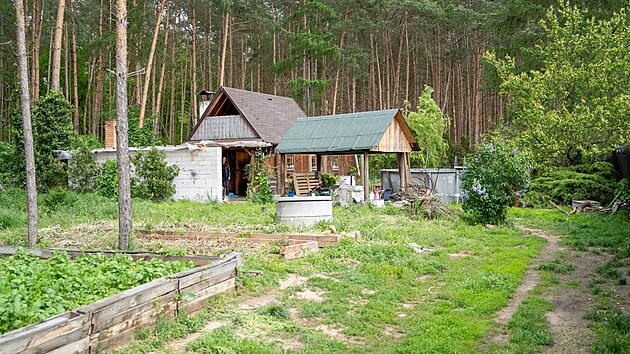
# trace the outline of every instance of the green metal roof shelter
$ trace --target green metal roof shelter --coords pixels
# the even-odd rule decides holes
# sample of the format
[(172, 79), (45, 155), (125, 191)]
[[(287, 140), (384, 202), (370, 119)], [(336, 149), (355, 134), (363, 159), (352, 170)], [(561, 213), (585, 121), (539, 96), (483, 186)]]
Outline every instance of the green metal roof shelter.
[[(298, 118), (283, 137), (275, 151), (280, 154), (279, 180), (283, 182), (281, 188), (282, 194), (286, 189), (286, 176), (287, 172), (286, 159), (286, 154), (317, 154), (318, 172), (320, 168), (321, 155), (361, 154), (362, 158), (361, 169), (362, 186), (368, 186), (368, 154), (375, 153), (398, 153), (398, 162), (403, 190), (409, 186), (410, 177), (409, 152), (420, 149), (410, 129), (399, 110), (394, 109), (314, 117)], [(368, 201), (369, 188), (364, 188), (365, 201)]]

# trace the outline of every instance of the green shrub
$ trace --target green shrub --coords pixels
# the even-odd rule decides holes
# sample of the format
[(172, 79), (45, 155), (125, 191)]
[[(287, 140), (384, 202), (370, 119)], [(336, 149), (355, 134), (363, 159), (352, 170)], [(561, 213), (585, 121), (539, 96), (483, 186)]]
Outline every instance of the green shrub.
[[(53, 91), (34, 102), (32, 122), (36, 175), (38, 189), (44, 191), (49, 188), (67, 186), (67, 176), (65, 166), (61, 161), (57, 159), (55, 151), (70, 149), (75, 138), (72, 123), (73, 106), (58, 92)], [(14, 141), (16, 150), (14, 166), (15, 166), (16, 177), (20, 179), (20, 186), (24, 184), (25, 178), (23, 135), (21, 114), (17, 111), (14, 117), (15, 137)]]
[(153, 148), (147, 152), (140, 151), (131, 159), (135, 166), (135, 172), (137, 179), (137, 183), (134, 195), (146, 199), (155, 200), (163, 200), (172, 197), (175, 192), (175, 188), (173, 181), (179, 172), (179, 167), (175, 165), (168, 166), (166, 162), (166, 152)]
[(272, 202), (274, 196), (273, 192), (270, 188), (269, 178), (263, 173), (259, 172), (250, 183), (247, 190), (247, 198), (254, 203), (259, 204), (267, 204)]
[(70, 206), (78, 201), (77, 195), (66, 189), (61, 187), (56, 187), (49, 189), (46, 193), (41, 195), (39, 199), (39, 204), (43, 210), (52, 211), (56, 210), (61, 207)]
[(71, 160), (69, 161), (68, 170), (68, 175), (69, 181), (73, 188), (82, 192), (92, 191), (96, 188), (97, 182), (97, 178), (100, 172), (100, 169), (96, 161), (96, 157), (87, 144), (81, 144), (78, 149), (73, 151)]
[(595, 200), (605, 203), (610, 202), (614, 196), (613, 192), (617, 186), (615, 169), (611, 164), (604, 162), (597, 162), (593, 164), (589, 164), (558, 168), (540, 177), (533, 179), (528, 192), (525, 196), (523, 201), (528, 206), (540, 208), (548, 208), (550, 205), (550, 201), (561, 204), (569, 204), (574, 200)]
[(471, 215), (474, 222), (496, 224), (505, 222), (507, 218), (507, 211), (511, 201), (519, 197), (528, 184), (530, 175), (531, 165), (530, 159), (513, 146), (505, 142), (495, 141), (495, 142), (479, 146), (477, 152), (468, 159), (467, 168), (463, 177), (462, 186), (464, 193), (463, 209)]
[(264, 153), (262, 150), (255, 150), (251, 163), (247, 165), (245, 169), (250, 182), (247, 189), (247, 199), (258, 204), (267, 204), (272, 202), (274, 194), (270, 187), (270, 179), (274, 177), (273, 168), (266, 163), (269, 155)]
[(332, 187), (336, 185), (339, 178), (338, 177), (331, 174), (323, 173), (322, 176), (322, 183), (323, 187)]
[(113, 199), (117, 199), (118, 195), (118, 181), (117, 160), (108, 160), (103, 164), (100, 175), (99, 174), (98, 179), (97, 194), (101, 195), (101, 196)]

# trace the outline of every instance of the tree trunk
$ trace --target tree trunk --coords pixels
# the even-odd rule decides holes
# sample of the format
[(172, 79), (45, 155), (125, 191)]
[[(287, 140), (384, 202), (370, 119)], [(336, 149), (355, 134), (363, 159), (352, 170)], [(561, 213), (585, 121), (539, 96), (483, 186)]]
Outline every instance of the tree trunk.
[(54, 37), (53, 54), (52, 64), (51, 87), (53, 91), (59, 91), (60, 87), (61, 49), (63, 33), (63, 29), (65, 10), (65, 0), (58, 0), (58, 5), (57, 18)]
[[(335, 77), (334, 87), (333, 91), (332, 108), (332, 115), (336, 115), (337, 101), (337, 95), (339, 83), (339, 78), (341, 66), (341, 61), (340, 61), (336, 64), (338, 65), (336, 70)], [(340, 51), (343, 51), (344, 40), (345, 36), (345, 32), (343, 29), (341, 34), (340, 41)], [(347, 21), (348, 15), (348, 10), (347, 10), (345, 15), (344, 22)]]
[[(197, 46), (197, 38), (196, 5), (196, 1), (192, 0), (192, 64), (191, 87), (191, 104), (192, 108), (190, 112), (190, 115), (193, 125), (196, 125), (197, 121), (197, 113), (198, 109), (197, 100), (197, 79), (196, 75), (197, 67), (196, 48)], [(191, 122), (189, 119), (189, 125)], [(190, 129), (187, 131), (190, 132)]]
[(32, 96), (35, 101), (39, 98), (40, 84), (39, 82), (40, 78), (40, 68), (39, 55), (41, 42), (42, 24), (42, 0), (35, 0), (34, 12), (33, 31), (33, 53), (32, 68), (33, 66), (32, 79), (33, 84), (32, 91)]
[(26, 182), (28, 209), (28, 245), (32, 247), (36, 244), (38, 236), (38, 219), (37, 198), (33, 139), (31, 122), (30, 99), (28, 76), (28, 69), (26, 45), (26, 41), (23, 0), (16, 0), (17, 43), (18, 67), (21, 95), (21, 103), (23, 123), (23, 136), (25, 152), (26, 176)]
[(223, 34), (222, 51), (220, 69), (219, 82), (219, 86), (224, 86), (225, 82), (225, 63), (227, 46), (229, 26), (230, 16), (230, 11), (226, 10)]
[(132, 228), (132, 216), (130, 186), (130, 166), (128, 140), (127, 74), (127, 17), (126, 0), (117, 0), (116, 13), (117, 18), (116, 35), (116, 95), (117, 137), (118, 190), (119, 218), (119, 250), (127, 250), (129, 247), (129, 240)]
[(73, 72), (73, 90), (74, 112), (73, 123), (75, 131), (79, 133), (79, 105), (78, 82), (78, 75), (77, 52), (77, 34), (75, 18), (74, 0), (70, 1), (71, 10), (72, 18), (71, 16), (72, 26), (72, 50)]
[(150, 81), (154, 55), (157, 42), (162, 15), (167, 0), (162, 0), (160, 8), (157, 15), (156, 22), (154, 28), (153, 38), (148, 59), (145, 78), (139, 115), (138, 126), (140, 128), (142, 128), (144, 124), (144, 119), (146, 111), (146, 102), (147, 104), (149, 85)]
[(156, 103), (154, 111), (155, 111), (155, 116), (153, 121), (152, 128), (153, 132), (157, 134), (159, 130), (159, 121), (161, 117), (161, 104), (163, 87), (165, 75), (167, 56), (168, 40), (169, 28), (170, 10), (170, 6), (167, 10), (167, 14), (165, 29), (163, 48), (163, 59), (158, 86), (158, 90)]
[[(92, 111), (91, 132), (96, 135), (97, 131), (99, 117), (102, 111), (103, 94), (104, 86), (104, 61), (103, 48), (99, 48), (98, 61), (98, 65), (96, 77), (94, 97)], [(103, 9), (104, 5), (104, 0), (100, 0), (99, 25), (99, 31), (98, 36), (102, 41), (103, 33), (103, 29), (104, 13)]]

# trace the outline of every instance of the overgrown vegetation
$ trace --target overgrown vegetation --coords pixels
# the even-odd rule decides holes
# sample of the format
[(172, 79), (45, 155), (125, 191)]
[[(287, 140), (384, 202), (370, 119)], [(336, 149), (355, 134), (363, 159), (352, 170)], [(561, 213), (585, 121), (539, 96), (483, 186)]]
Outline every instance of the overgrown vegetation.
[(630, 40), (630, 21), (628, 11), (624, 9), (612, 14), (609, 19), (591, 18), (592, 14), (568, 2), (561, 1), (557, 6), (550, 9), (542, 24), (546, 39), (534, 49), (543, 65), (541, 69), (522, 73), (514, 58), (497, 59), (493, 53), (485, 57), (496, 69), (501, 80), (500, 91), (508, 96), (510, 128), (507, 132), (520, 145), (532, 154), (537, 169), (543, 171), (555, 165), (571, 165), (583, 162), (593, 162), (605, 157), (616, 144), (627, 141), (630, 134), (630, 122), (627, 118), (630, 111), (628, 96), (630, 83), (627, 79), (630, 72), (630, 48), (627, 44)]
[(259, 149), (255, 151), (250, 164), (246, 165), (246, 172), (248, 175), (249, 183), (247, 189), (247, 199), (256, 204), (268, 204), (272, 202), (274, 194), (270, 187), (270, 180), (274, 178), (273, 169), (270, 165), (267, 164), (267, 160), (270, 156)]
[(476, 153), (469, 158), (467, 166), (462, 182), (462, 188), (465, 194), (462, 208), (472, 216), (472, 220), (476, 222), (494, 224), (504, 223), (507, 219), (507, 211), (511, 202), (516, 202), (528, 186), (531, 167), (529, 157), (513, 145), (496, 140), (493, 142), (484, 144), (478, 147)]
[(52, 316), (93, 302), (161, 277), (191, 268), (195, 265), (190, 262), (163, 262), (158, 259), (133, 261), (131, 257), (126, 255), (116, 255), (110, 258), (103, 255), (93, 254), (81, 256), (71, 261), (66, 254), (61, 252), (49, 259), (41, 259), (30, 255), (20, 249), (16, 254), (0, 259), (0, 334), (46, 319)]
[(560, 204), (566, 204), (570, 205), (573, 200), (595, 200), (605, 204), (611, 202), (615, 195), (613, 193), (617, 187), (617, 174), (612, 164), (605, 162), (595, 162), (597, 163), (555, 168), (542, 176), (533, 179), (529, 188), (523, 199), (525, 205), (538, 208), (548, 208), (550, 205), (550, 201)]
[(147, 151), (138, 151), (131, 160), (135, 167), (135, 178), (137, 182), (131, 186), (136, 191), (131, 193), (138, 197), (155, 201), (167, 199), (173, 196), (175, 192), (175, 187), (173, 181), (179, 172), (179, 167), (175, 165), (167, 165), (166, 160), (166, 153), (154, 147)]

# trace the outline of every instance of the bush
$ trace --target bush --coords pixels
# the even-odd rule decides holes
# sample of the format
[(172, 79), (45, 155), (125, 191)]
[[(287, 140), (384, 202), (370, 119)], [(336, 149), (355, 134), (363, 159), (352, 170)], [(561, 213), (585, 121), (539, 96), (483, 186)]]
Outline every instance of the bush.
[[(56, 156), (55, 150), (66, 150), (71, 147), (74, 136), (72, 121), (73, 106), (58, 92), (52, 91), (34, 103), (33, 116), (33, 135), (37, 184), (38, 189), (43, 190), (54, 187), (67, 187), (67, 176), (64, 164)], [(14, 125), (16, 129), (16, 136), (15, 143), (19, 167), (16, 166), (22, 180), (25, 180), (23, 134), (21, 130), (22, 126), (22, 120), (21, 115), (17, 113)]]
[(332, 187), (336, 186), (338, 179), (338, 177), (331, 174), (322, 173), (322, 186), (325, 187)]
[(175, 192), (175, 187), (173, 183), (174, 178), (179, 174), (179, 167), (175, 165), (168, 166), (166, 162), (166, 152), (154, 148), (145, 152), (140, 151), (131, 159), (135, 166), (135, 172), (137, 179), (137, 186), (134, 195), (146, 199), (155, 200), (163, 200), (172, 197)]
[(274, 193), (270, 188), (270, 179), (272, 179), (274, 175), (272, 167), (267, 164), (267, 162), (269, 155), (264, 153), (262, 150), (256, 150), (250, 164), (248, 164), (245, 168), (248, 178), (250, 182), (247, 189), (247, 199), (258, 204), (266, 204), (272, 202)]
[(507, 210), (511, 202), (521, 194), (528, 185), (530, 176), (531, 164), (529, 157), (522, 153), (518, 149), (505, 142), (496, 141), (492, 143), (479, 146), (477, 152), (469, 158), (466, 170), (462, 182), (464, 193), (463, 209), (471, 215), (474, 222), (496, 224), (505, 222), (507, 218)]
[(39, 204), (44, 211), (52, 211), (56, 210), (61, 207), (66, 207), (72, 205), (78, 201), (77, 195), (71, 192), (64, 188), (59, 187), (55, 187), (50, 189), (44, 194), (39, 198)]
[(97, 194), (101, 195), (101, 196), (113, 199), (117, 199), (118, 195), (118, 181), (117, 160), (108, 160), (102, 165), (101, 172), (98, 178)]
[(97, 178), (100, 172), (100, 169), (96, 161), (96, 157), (87, 144), (81, 144), (80, 147), (72, 152), (72, 157), (69, 162), (68, 169), (69, 181), (72, 187), (77, 190), (83, 192), (92, 191), (96, 188), (97, 182)]
[(272, 202), (274, 194), (270, 187), (269, 179), (264, 173), (260, 172), (254, 177), (254, 179), (249, 185), (247, 191), (247, 198), (254, 203), (259, 204), (267, 204)]
[(546, 174), (533, 180), (529, 189), (523, 200), (527, 206), (542, 208), (548, 208), (550, 205), (550, 201), (560, 204), (569, 204), (574, 200), (595, 200), (605, 203), (610, 202), (614, 196), (613, 192), (617, 186), (615, 169), (611, 164), (604, 162), (595, 162), (597, 163), (557, 168)]

